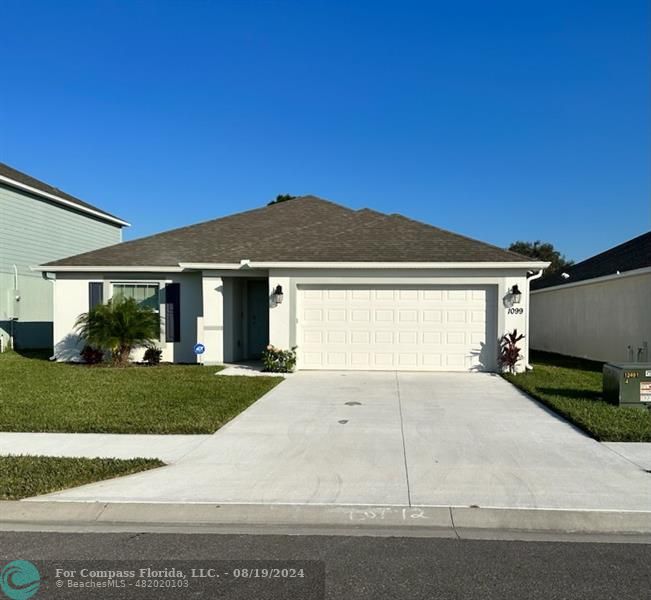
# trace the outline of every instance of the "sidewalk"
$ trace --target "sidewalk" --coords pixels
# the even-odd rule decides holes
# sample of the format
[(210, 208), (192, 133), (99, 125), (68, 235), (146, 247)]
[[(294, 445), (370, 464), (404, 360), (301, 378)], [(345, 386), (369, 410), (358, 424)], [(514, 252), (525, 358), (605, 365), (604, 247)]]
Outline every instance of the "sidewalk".
[(38, 433), (6, 432), (0, 434), (0, 455), (37, 455), (50, 456), (129, 459), (134, 458), (157, 458), (168, 464), (174, 464), (211, 437), (210, 435), (168, 435), (65, 433)]

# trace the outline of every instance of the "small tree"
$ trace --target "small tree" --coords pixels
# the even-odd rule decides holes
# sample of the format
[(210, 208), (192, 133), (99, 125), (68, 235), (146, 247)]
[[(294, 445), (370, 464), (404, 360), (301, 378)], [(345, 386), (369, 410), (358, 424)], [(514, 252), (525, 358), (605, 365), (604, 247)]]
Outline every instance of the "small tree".
[(517, 343), (526, 337), (522, 334), (518, 335), (517, 328), (513, 332), (503, 335), (499, 342), (500, 349), (499, 359), (500, 365), (507, 368), (509, 372), (514, 374), (517, 363), (521, 358), (520, 354), (521, 350), (517, 345)]
[(568, 259), (550, 243), (542, 243), (538, 240), (533, 242), (519, 241), (514, 242), (509, 246), (508, 250), (542, 261), (548, 261), (552, 264), (545, 270), (544, 277), (562, 270), (574, 264), (573, 261)]
[(288, 201), (296, 198), (297, 197), (289, 194), (278, 194), (275, 199), (268, 203), (268, 206)]
[(105, 304), (99, 304), (87, 312), (80, 315), (75, 323), (75, 327), (78, 333), (90, 346), (110, 351), (113, 363), (117, 365), (125, 365), (128, 361), (132, 350), (136, 347), (154, 343), (159, 337), (160, 326), (158, 315), (150, 308), (141, 306), (132, 298), (115, 298), (110, 300)]

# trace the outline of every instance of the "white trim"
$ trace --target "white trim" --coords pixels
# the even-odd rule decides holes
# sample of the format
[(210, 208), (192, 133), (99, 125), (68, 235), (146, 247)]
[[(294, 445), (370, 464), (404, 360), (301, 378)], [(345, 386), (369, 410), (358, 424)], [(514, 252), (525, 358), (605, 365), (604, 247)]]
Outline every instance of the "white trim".
[(531, 290), (530, 294), (536, 294), (545, 292), (571, 288), (579, 286), (607, 282), (612, 280), (647, 274), (651, 273), (651, 267), (645, 267), (643, 268), (623, 272), (619, 274), (614, 274), (582, 280), (574, 282), (569, 282), (535, 290)]
[(525, 270), (546, 268), (551, 263), (545, 262), (396, 262), (255, 262), (231, 263), (182, 263), (175, 266), (77, 266), (55, 265), (50, 266), (42, 265), (31, 267), (30, 270), (48, 272), (181, 272), (187, 270), (239, 270), (243, 271), (260, 269), (264, 270), (272, 268), (321, 269), (455, 269), (463, 268), (473, 269), (520, 269)]
[(280, 268), (351, 269), (385, 269), (389, 268), (408, 269), (455, 269), (459, 268), (500, 269), (508, 268), (528, 270), (533, 269), (543, 269), (548, 267), (550, 263), (540, 261), (524, 262), (299, 262), (253, 262), (237, 263), (178, 263), (182, 269), (198, 269), (205, 270), (214, 269), (235, 270), (243, 268), (259, 269)]
[(130, 226), (130, 223), (102, 212), (79, 204), (72, 201), (68, 200), (14, 180), (0, 174), (0, 182), (21, 189), (64, 205), (72, 207), (76, 210), (90, 214), (107, 221), (113, 222), (125, 227)]
[(30, 270), (34, 271), (49, 272), (115, 272), (144, 272), (142, 273), (152, 272), (175, 273), (182, 272), (184, 269), (178, 266), (100, 266), (67, 266), (63, 265), (55, 266), (40, 265), (38, 266), (31, 266)]

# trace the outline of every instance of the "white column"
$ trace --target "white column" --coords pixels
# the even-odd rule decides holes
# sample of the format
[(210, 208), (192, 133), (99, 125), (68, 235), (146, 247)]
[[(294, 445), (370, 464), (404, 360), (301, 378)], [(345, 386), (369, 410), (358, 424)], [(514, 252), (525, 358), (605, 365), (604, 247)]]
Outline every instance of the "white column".
[(202, 342), (206, 348), (203, 358), (203, 363), (223, 363), (224, 357), (223, 314), (224, 314), (223, 297), (223, 282), (222, 278), (203, 274), (202, 283), (203, 311), (203, 337)]

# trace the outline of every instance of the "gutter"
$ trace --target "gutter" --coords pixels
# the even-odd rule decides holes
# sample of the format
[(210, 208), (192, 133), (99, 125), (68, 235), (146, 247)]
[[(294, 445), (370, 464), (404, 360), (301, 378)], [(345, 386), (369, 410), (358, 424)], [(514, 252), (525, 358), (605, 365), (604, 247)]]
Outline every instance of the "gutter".
[(385, 269), (389, 268), (406, 269), (452, 269), (461, 268), (494, 269), (515, 268), (524, 269), (543, 269), (549, 266), (548, 262), (537, 261), (527, 262), (302, 262), (298, 261), (288, 262), (269, 262), (244, 260), (239, 263), (216, 263), (182, 262), (178, 265), (184, 269), (211, 270), (236, 270), (244, 268), (260, 269), (283, 268), (293, 268), (352, 269)]
[(118, 266), (92, 266), (42, 265), (28, 267), (32, 271), (49, 272), (53, 273), (60, 272), (78, 272), (82, 273), (87, 272), (141, 272), (145, 273), (150, 272), (182, 272), (184, 269), (178, 266)]

